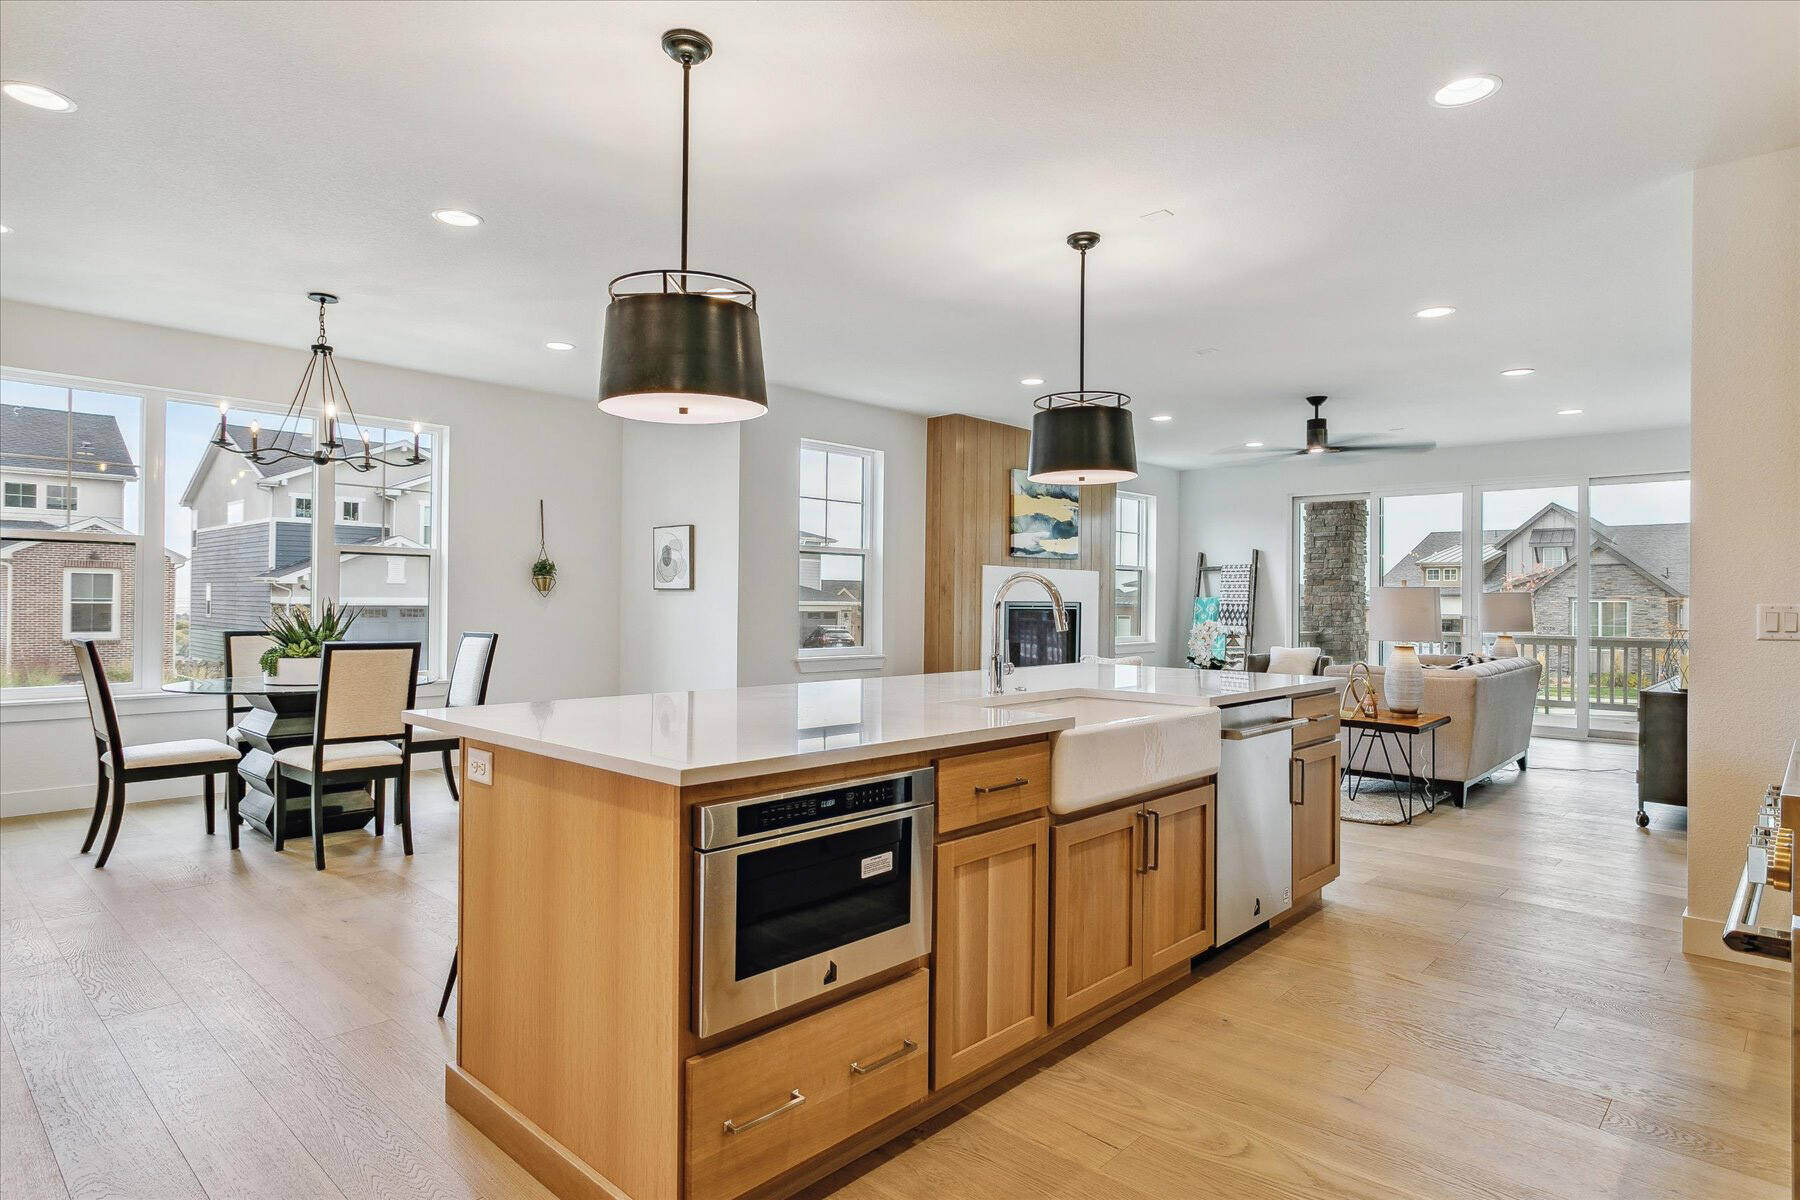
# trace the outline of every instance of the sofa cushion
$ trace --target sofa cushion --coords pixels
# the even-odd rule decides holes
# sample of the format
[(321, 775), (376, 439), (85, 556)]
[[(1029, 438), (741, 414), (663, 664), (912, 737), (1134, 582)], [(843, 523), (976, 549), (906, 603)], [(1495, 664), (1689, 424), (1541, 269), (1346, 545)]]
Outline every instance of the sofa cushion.
[(1311, 675), (1316, 671), (1320, 652), (1317, 647), (1287, 647), (1275, 646), (1269, 648), (1267, 672), (1275, 674)]

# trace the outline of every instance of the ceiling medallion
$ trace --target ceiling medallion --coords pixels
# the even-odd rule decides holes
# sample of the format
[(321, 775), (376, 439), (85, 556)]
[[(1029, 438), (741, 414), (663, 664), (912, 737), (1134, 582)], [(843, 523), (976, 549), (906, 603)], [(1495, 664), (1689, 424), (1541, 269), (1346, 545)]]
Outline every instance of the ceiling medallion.
[(1129, 395), (1118, 392), (1085, 389), (1085, 299), (1086, 253), (1100, 241), (1097, 233), (1085, 231), (1070, 234), (1066, 242), (1080, 254), (1080, 288), (1078, 338), (1078, 389), (1047, 394), (1036, 398), (1027, 476), (1034, 482), (1081, 485), (1113, 484), (1133, 479), (1138, 474)]
[(690, 85), (692, 68), (713, 55), (711, 39), (696, 31), (676, 28), (662, 35), (663, 50), (682, 68), (682, 111), (680, 265), (676, 268), (630, 272), (611, 279), (605, 323), (598, 408), (627, 419), (666, 423), (721, 423), (757, 418), (767, 411), (767, 399), (755, 291), (748, 283), (730, 276), (690, 269), (688, 259)]

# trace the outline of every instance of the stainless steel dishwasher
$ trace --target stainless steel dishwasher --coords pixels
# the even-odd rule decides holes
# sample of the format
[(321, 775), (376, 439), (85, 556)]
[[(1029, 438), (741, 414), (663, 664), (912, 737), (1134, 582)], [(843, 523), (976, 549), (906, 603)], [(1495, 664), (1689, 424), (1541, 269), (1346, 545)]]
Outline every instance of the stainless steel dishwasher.
[(1217, 846), (1217, 945), (1224, 945), (1287, 910), (1292, 904), (1292, 820), (1289, 794), (1292, 730), (1306, 722), (1292, 717), (1292, 702), (1286, 698), (1224, 707), (1221, 711), (1221, 759), (1218, 777)]

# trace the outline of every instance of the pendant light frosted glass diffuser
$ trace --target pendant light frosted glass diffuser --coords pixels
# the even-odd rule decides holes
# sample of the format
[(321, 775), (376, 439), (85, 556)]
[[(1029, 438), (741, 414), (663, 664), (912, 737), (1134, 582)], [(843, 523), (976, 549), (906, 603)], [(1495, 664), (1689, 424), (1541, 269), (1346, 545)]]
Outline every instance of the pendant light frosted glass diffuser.
[(676, 29), (662, 35), (663, 50), (682, 67), (683, 94), (680, 267), (627, 273), (610, 281), (603, 344), (598, 408), (623, 418), (664, 423), (720, 423), (752, 419), (766, 413), (767, 401), (755, 291), (748, 283), (732, 277), (688, 268), (690, 78), (692, 67), (712, 56), (711, 40), (694, 30)]
[(1080, 254), (1080, 281), (1078, 387), (1075, 391), (1046, 394), (1036, 399), (1027, 476), (1036, 483), (1095, 485), (1119, 483), (1135, 478), (1138, 473), (1129, 396), (1121, 392), (1091, 391), (1085, 388), (1085, 253), (1100, 241), (1097, 233), (1082, 231), (1069, 235), (1066, 242)]

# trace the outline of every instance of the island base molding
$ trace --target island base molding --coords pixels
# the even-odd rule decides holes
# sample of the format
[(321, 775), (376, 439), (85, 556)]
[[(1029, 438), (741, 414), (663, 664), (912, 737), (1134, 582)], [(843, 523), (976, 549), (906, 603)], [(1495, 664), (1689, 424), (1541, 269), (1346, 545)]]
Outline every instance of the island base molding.
[[(1075, 1038), (1103, 1032), (1160, 1003), (1196, 980), (1192, 962), (1169, 968), (1092, 1011), (1052, 1028), (1045, 1036), (1005, 1058), (947, 1086), (781, 1176), (742, 1194), (740, 1200), (783, 1200), (913, 1128), (1000, 1081)], [(643, 1200), (618, 1187), (455, 1063), (445, 1066), (445, 1101), (561, 1200)], [(718, 1200), (714, 1197), (692, 1196), (688, 1200)]]

